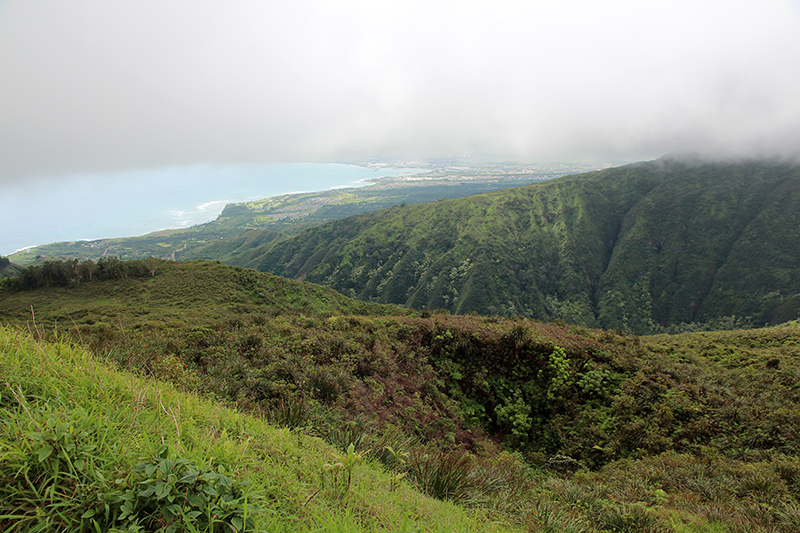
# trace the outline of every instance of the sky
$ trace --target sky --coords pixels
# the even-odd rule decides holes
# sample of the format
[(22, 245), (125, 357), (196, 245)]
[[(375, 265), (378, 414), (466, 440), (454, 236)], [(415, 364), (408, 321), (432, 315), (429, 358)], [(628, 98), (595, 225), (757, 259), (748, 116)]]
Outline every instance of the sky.
[(363, 1), (49, 0), (0, 0), (0, 183), (40, 176), (203, 163), (218, 164), (275, 161), (334, 161), (378, 157), (411, 159), (470, 156), (534, 161), (620, 159), (649, 159), (680, 150), (735, 156), (797, 156), (800, 143), (800, 0), (669, 0), (457, 1), (441, 0)]

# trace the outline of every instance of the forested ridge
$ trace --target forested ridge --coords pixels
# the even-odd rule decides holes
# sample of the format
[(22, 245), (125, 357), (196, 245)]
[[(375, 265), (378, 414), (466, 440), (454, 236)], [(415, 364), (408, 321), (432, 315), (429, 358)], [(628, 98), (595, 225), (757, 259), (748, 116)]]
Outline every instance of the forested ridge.
[(417, 309), (445, 308), (455, 313), (518, 315), (642, 333), (653, 333), (696, 323), (765, 325), (783, 322), (800, 316), (800, 237), (797, 230), (800, 207), (800, 166), (760, 161), (729, 163), (676, 158), (663, 159), (573, 176), (497, 192), (421, 205), (408, 205), (340, 220), (310, 229), (259, 254), (250, 249), (248, 267), (326, 285), (352, 297), (370, 301), (401, 304)]

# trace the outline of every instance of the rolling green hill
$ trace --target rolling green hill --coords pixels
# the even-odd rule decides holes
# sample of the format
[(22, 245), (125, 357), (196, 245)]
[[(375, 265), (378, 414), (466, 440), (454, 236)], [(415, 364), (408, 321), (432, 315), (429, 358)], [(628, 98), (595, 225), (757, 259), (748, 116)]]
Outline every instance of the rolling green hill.
[(244, 265), (283, 276), (319, 283), (361, 300), (408, 305), (416, 309), (444, 308), (457, 313), (518, 315), (644, 333), (690, 323), (776, 324), (800, 316), (800, 224), (800, 166), (756, 161), (741, 163), (704, 162), (698, 159), (668, 157), (656, 160), (466, 198), (397, 207), (324, 224), (261, 252), (251, 249)]
[(94, 263), (90, 261), (51, 261), (26, 269), (21, 276), (6, 280), (0, 287), (0, 299), (4, 303), (0, 319), (14, 323), (23, 323), (32, 318), (32, 312), (52, 325), (59, 321), (65, 324), (92, 324), (97, 320), (149, 323), (163, 323), (202, 324), (239, 315), (258, 313), (271, 316), (282, 314), (360, 314), (379, 315), (408, 313), (402, 308), (352, 300), (326, 287), (286, 279), (252, 270), (205, 261), (189, 262), (174, 262), (156, 259), (121, 261), (111, 258)]
[[(0, 361), (2, 426), (0, 434), (0, 525), (6, 531), (93, 530), (139, 523), (148, 531), (180, 521), (176, 531), (194, 531), (182, 514), (212, 507), (221, 512), (218, 532), (251, 519), (253, 528), (266, 531), (502, 531), (645, 532), (796, 531), (800, 525), (800, 327), (795, 323), (755, 330), (633, 337), (617, 332), (516, 318), (413, 313), (391, 306), (349, 300), (326, 288), (211, 262), (105, 261), (94, 265), (73, 261), (40, 265), (0, 286)], [(224, 492), (227, 504), (201, 496), (205, 489)], [(170, 479), (167, 470), (180, 467), (180, 474)]]
[(0, 279), (17, 276), (22, 271), (22, 267), (13, 263), (6, 257), (0, 256)]
[(0, 327), (0, 372), (4, 386), (0, 400), (0, 529), (5, 532), (156, 532), (160, 533), (319, 532), (365, 533), (370, 531), (493, 532), (522, 531), (496, 522), (487, 511), (477, 512), (426, 496), (407, 483), (400, 483), (377, 460), (355, 452), (348, 455), (312, 436), (276, 426), (205, 399), (177, 391), (172, 386), (112, 369), (81, 349), (59, 342), (47, 343), (20, 332)]

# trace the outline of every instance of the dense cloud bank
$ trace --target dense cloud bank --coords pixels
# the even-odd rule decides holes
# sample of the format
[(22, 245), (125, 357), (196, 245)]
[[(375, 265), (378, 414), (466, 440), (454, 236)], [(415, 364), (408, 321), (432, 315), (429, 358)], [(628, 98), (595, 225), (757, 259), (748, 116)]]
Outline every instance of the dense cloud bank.
[(28, 2), (13, 0), (0, 3), (0, 175), (5, 180), (45, 174), (206, 162), (235, 162), (273, 160), (325, 160), (371, 156), (422, 157), (476, 154), (522, 159), (649, 158), (683, 148), (726, 156), (795, 155), (800, 143), (800, 15), (797, 1), (644, 3), (620, 0), (600, 3), (577, 0), (557, 3), (494, 2), (236, 2)]

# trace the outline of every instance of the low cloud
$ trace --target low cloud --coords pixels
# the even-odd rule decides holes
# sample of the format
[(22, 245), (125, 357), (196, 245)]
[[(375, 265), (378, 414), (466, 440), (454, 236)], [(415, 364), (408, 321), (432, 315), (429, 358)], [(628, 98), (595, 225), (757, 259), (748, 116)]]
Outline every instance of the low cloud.
[(593, 158), (648, 158), (682, 149), (728, 155), (797, 155), (800, 142), (800, 10), (797, 2), (696, 2), (568, 1), (555, 4), (541, 2), (191, 2), (30, 2), (11, 0), (0, 4), (0, 179), (11, 180), (37, 175), (207, 162), (306, 161), (382, 156), (417, 158), (471, 154), (531, 160)]

